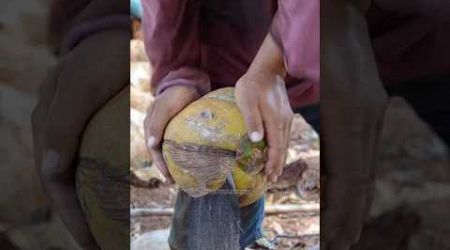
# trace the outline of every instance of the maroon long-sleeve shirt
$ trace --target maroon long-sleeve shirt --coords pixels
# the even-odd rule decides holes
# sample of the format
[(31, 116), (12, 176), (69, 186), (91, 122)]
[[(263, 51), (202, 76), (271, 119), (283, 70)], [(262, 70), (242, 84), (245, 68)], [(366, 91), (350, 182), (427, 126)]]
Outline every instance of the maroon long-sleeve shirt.
[(286, 82), (290, 102), (293, 107), (298, 107), (319, 101), (319, 84), (320, 70), (319, 61), (320, 35), (319, 19), (320, 13), (319, 0), (239, 0), (178, 0), (174, 1), (154, 0), (143, 0), (144, 15), (143, 20), (144, 37), (147, 52), (153, 71), (151, 82), (154, 93), (159, 94), (169, 87), (176, 85), (194, 86), (201, 95), (211, 90), (227, 86), (233, 86), (242, 75), (246, 72), (264, 39), (269, 32), (283, 51), (288, 75)]
[(399, 83), (416, 78), (429, 75), (450, 73), (450, 0), (374, 0), (367, 14), (367, 18), (374, 51), (381, 79), (386, 84), (390, 85)]

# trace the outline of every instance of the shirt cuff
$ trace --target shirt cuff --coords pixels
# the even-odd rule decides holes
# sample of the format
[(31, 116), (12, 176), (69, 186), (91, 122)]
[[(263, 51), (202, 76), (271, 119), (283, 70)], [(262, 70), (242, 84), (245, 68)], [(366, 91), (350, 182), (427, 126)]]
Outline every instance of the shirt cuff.
[(184, 86), (194, 88), (200, 96), (207, 94), (211, 90), (210, 79), (207, 73), (199, 69), (191, 67), (184, 67), (177, 70), (172, 71), (163, 78), (156, 88), (155, 95), (158, 95), (162, 93), (167, 89), (174, 86)]
[(130, 15), (124, 15), (118, 14), (104, 17), (90, 21), (87, 21), (78, 25), (77, 25), (68, 31), (63, 40), (62, 45), (60, 49), (60, 53), (64, 54), (68, 52), (78, 45), (82, 40), (91, 35), (103, 30), (108, 29), (121, 28), (126, 29), (130, 29), (131, 25)]

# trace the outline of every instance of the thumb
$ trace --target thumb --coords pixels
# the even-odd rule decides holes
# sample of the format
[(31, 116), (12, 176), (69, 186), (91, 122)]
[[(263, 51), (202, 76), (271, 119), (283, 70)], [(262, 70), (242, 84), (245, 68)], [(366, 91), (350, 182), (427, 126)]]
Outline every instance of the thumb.
[(240, 109), (243, 115), (249, 137), (252, 142), (257, 142), (261, 141), (264, 137), (264, 129), (262, 120), (260, 112), (257, 105), (255, 101), (245, 101), (247, 102), (239, 103), (238, 101), (238, 106)]
[(157, 97), (151, 106), (149, 113), (145, 122), (146, 127), (145, 131), (146, 133), (147, 145), (149, 148), (153, 148), (160, 144), (166, 126), (172, 117), (173, 117), (187, 105), (199, 97), (198, 92), (194, 89), (189, 87), (179, 86), (173, 86), (164, 91), (162, 94)]
[(149, 148), (153, 148), (160, 144), (162, 139), (164, 130), (167, 124), (174, 114), (167, 108), (167, 105), (160, 105), (156, 101), (153, 105), (152, 110), (149, 116), (147, 132), (147, 145)]

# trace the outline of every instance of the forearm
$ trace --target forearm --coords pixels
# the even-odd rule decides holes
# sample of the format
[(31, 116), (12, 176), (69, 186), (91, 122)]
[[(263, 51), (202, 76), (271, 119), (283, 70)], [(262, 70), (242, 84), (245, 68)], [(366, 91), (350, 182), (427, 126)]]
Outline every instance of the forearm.
[(362, 226), (370, 208), (374, 174), (376, 167), (378, 146), (384, 114), (387, 103), (387, 96), (379, 78), (364, 17), (359, 9), (351, 4), (334, 2), (324, 5), (324, 15), (321, 21), (326, 30), (321, 30), (325, 36), (322, 45), (322, 57), (324, 61), (321, 68), (322, 81), (321, 102), (321, 125), (324, 148), (322, 153), (324, 157), (324, 166), (322, 174), (327, 176), (325, 196), (325, 207), (323, 219), (326, 225), (324, 229), (324, 238), (331, 244), (342, 244), (342, 249), (346, 249), (358, 239)]
[[(325, 59), (322, 65), (322, 96), (321, 106), (323, 122), (325, 128), (325, 144), (334, 145), (326, 149), (325, 154), (334, 154), (328, 159), (339, 159), (348, 162), (345, 172), (331, 166), (332, 162), (327, 162), (327, 174), (335, 176), (351, 177), (369, 177), (369, 167), (374, 161), (364, 161), (368, 159), (372, 160), (381, 130), (381, 124), (388, 99), (387, 95), (380, 80), (371, 45), (365, 20), (360, 11), (355, 7), (348, 4), (336, 4), (336, 6), (325, 8), (327, 14), (323, 21), (326, 28), (323, 32), (328, 36), (324, 40), (322, 53)], [(357, 152), (350, 157), (346, 152)], [(342, 18), (337, 22), (337, 16)], [(343, 143), (349, 146), (342, 147)], [(329, 138), (340, 138), (334, 140)]]
[(284, 63), (284, 58), (283, 53), (278, 44), (273, 39), (272, 35), (268, 34), (266, 37), (252, 63), (249, 69), (250, 72), (256, 72), (269, 73), (273, 74), (278, 75), (284, 78), (286, 74), (286, 69)]

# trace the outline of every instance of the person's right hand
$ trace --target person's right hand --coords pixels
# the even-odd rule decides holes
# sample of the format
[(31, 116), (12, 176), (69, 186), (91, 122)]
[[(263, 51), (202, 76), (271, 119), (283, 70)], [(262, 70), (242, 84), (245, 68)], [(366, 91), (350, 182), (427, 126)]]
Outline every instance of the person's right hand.
[[(68, 53), (60, 57), (48, 80), (42, 84), (39, 99), (31, 117), (33, 138), (33, 150), (37, 171), (44, 191), (48, 197), (51, 205), (60, 217), (78, 244), (84, 249), (99, 249), (91, 233), (77, 196), (75, 180), (77, 154), (80, 144), (80, 139), (86, 125), (99, 108), (129, 83), (129, 66), (128, 51), (121, 49), (129, 45), (129, 31), (122, 29), (111, 29), (92, 34), (87, 37)], [(107, 45), (103, 41), (108, 41)]]
[(321, 45), (321, 115), (321, 178), (323, 182), (321, 209), (321, 248), (328, 250), (348, 250), (359, 240), (362, 229), (369, 216), (375, 187), (375, 180), (380, 138), (383, 120), (388, 98), (378, 74), (367, 25), (362, 8), (347, 1), (329, 1), (321, 6), (322, 41)]
[(163, 175), (168, 183), (172, 183), (174, 182), (168, 170), (163, 158), (161, 151), (161, 144), (165, 128), (169, 121), (173, 117), (187, 105), (200, 97), (195, 88), (183, 86), (174, 86), (167, 89), (155, 98), (147, 113), (144, 123), (145, 138), (147, 147), (153, 161), (155, 165)]

